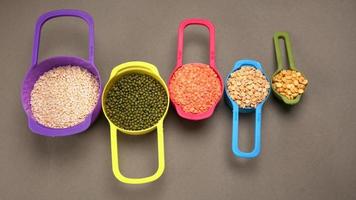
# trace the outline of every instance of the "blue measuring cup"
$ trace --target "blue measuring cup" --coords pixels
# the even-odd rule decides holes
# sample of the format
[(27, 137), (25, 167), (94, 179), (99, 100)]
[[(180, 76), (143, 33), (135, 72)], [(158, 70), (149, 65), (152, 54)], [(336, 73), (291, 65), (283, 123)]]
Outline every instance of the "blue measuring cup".
[[(264, 69), (261, 64), (261, 63), (255, 60), (248, 59), (244, 59), (236, 62), (232, 70), (226, 78), (225, 83), (224, 94), (225, 100), (228, 105), (232, 110), (233, 114), (232, 139), (232, 151), (235, 156), (243, 158), (253, 158), (257, 157), (260, 153), (261, 149), (261, 127), (262, 109), (265, 102), (268, 99), (271, 89), (269, 89), (268, 94), (262, 102), (258, 104), (256, 108), (242, 108), (230, 97), (227, 86), (227, 82), (233, 72), (234, 72), (245, 66), (250, 66), (255, 68), (261, 71), (266, 78), (268, 82), (269, 82)], [(248, 152), (241, 151), (239, 147), (239, 113), (249, 113), (251, 112), (255, 112), (255, 117), (254, 146), (252, 151)]]

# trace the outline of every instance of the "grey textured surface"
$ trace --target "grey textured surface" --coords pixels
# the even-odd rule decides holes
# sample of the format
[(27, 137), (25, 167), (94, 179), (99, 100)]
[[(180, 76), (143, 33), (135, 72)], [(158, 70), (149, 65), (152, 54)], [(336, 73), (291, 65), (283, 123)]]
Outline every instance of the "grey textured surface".
[[(0, 200), (34, 199), (38, 200), (47, 199), (171, 199), (214, 199), (317, 200), (356, 200), (356, 125), (355, 121), (356, 49), (356, 1), (315, 0), (227, 1), (173, 1), (169, 0), (133, 1), (11, 1), (0, 0), (1, 80), (0, 117)], [(209, 19), (216, 25), (217, 65), (224, 78), (236, 60), (244, 58), (253, 58), (261, 61), (270, 76), (275, 69), (272, 35), (276, 31), (290, 31), (297, 65), (307, 76), (310, 81), (308, 90), (301, 103), (291, 109), (286, 109), (272, 96), (266, 104), (263, 113), (262, 153), (259, 158), (247, 161), (234, 158), (230, 150), (231, 136), (231, 112), (222, 101), (212, 118), (203, 122), (195, 123), (181, 120), (171, 108), (165, 122), (166, 168), (164, 175), (155, 183), (137, 186), (125, 185), (114, 179), (111, 168), (109, 128), (103, 114), (89, 130), (82, 134), (63, 138), (46, 138), (32, 134), (27, 127), (27, 122), (20, 103), (20, 88), (23, 77), (30, 63), (34, 25), (38, 16), (46, 11), (61, 8), (73, 8), (86, 10), (94, 16), (96, 36), (96, 63), (105, 82), (114, 66), (130, 60), (141, 60), (151, 62), (158, 67), (163, 78), (167, 80), (175, 64), (177, 29), (179, 23), (183, 18), (200, 17)], [(85, 24), (77, 19), (66, 18), (51, 21), (44, 26), (40, 58), (61, 54), (76, 55), (86, 57), (87, 36)], [(156, 167), (155, 132), (141, 137), (119, 135), (120, 152), (123, 170), (128, 176), (142, 176), (151, 174)], [(185, 62), (199, 61), (207, 63), (208, 37), (206, 29), (197, 27), (187, 28), (185, 44)], [(246, 115), (240, 120), (241, 144), (244, 149), (250, 148), (253, 123), (252, 116)]]

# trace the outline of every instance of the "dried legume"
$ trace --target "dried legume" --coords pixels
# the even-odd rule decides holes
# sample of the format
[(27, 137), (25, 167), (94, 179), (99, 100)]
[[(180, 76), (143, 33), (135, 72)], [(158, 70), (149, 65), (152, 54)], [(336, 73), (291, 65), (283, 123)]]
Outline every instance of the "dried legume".
[(99, 96), (99, 84), (97, 79), (87, 70), (77, 66), (60, 66), (46, 72), (37, 80), (31, 93), (31, 100), (30, 98), (31, 109), (33, 116), (37, 122), (47, 127), (54, 128), (67, 128), (78, 124), (84, 121), (88, 114), (90, 114), (95, 107)]
[(268, 81), (261, 71), (251, 66), (244, 66), (239, 69), (231, 74), (227, 82), (228, 89), (229, 95), (240, 107), (245, 108), (254, 108), (266, 98), (269, 92), (270, 85)]
[(282, 70), (282, 71), (275, 75), (272, 79), (272, 86), (275, 91), (291, 100), (292, 99), (296, 98), (298, 95), (303, 94), (308, 83), (308, 81), (300, 72), (292, 70)]
[(200, 113), (205, 112), (214, 105), (216, 104), (220, 97), (222, 92), (220, 81), (216, 73), (211, 69), (209, 65), (203, 64), (193, 63), (195, 64), (186, 64), (181, 67), (174, 73), (172, 78), (170, 82), (170, 89), (171, 93), (172, 101), (181, 106), (184, 111), (190, 113)]
[(117, 126), (126, 130), (141, 130), (149, 128), (153, 126), (163, 117), (168, 105), (168, 99), (166, 91), (159, 81), (148, 75), (137, 73), (130, 73), (118, 78), (108, 90), (104, 101), (106, 114), (111, 121)]

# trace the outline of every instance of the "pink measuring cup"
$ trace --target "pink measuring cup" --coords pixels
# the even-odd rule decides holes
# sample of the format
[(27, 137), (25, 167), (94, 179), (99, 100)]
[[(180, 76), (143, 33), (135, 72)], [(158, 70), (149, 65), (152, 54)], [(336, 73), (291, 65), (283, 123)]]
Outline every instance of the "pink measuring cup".
[[(200, 120), (206, 119), (212, 116), (214, 112), (216, 106), (220, 100), (222, 96), (223, 90), (223, 82), (215, 64), (215, 28), (213, 24), (209, 20), (203, 19), (184, 19), (180, 24), (178, 30), (178, 39), (177, 58), (177, 62), (175, 67), (169, 79), (168, 87), (170, 94), (172, 94), (171, 84), (170, 84), (174, 74), (179, 68), (183, 66), (183, 54), (184, 32), (185, 28), (191, 25), (198, 25), (205, 26), (209, 31), (210, 36), (209, 39), (209, 64), (210, 68), (214, 71), (217, 76), (219, 80), (221, 90), (220, 92), (220, 96), (216, 102), (205, 112), (197, 113), (189, 113), (184, 111), (180, 105), (175, 102), (171, 95), (170, 98), (172, 103), (176, 110), (178, 115), (182, 118), (195, 121)], [(203, 63), (189, 63), (192, 64), (201, 64)]]

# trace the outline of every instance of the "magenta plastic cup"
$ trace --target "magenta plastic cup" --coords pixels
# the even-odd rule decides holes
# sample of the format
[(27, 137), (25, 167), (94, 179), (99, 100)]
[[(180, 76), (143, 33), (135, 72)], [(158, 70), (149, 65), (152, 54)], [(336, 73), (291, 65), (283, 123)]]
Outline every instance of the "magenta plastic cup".
[[(64, 10), (56, 10), (45, 13), (38, 18), (35, 28), (32, 58), (32, 63), (23, 81), (21, 94), (22, 104), (24, 110), (27, 116), (29, 129), (34, 133), (45, 136), (55, 137), (58, 136), (66, 136), (76, 134), (85, 131), (95, 120), (98, 116), (101, 110), (101, 100), (102, 86), (99, 72), (94, 63), (94, 22), (92, 17), (84, 11), (63, 9)], [(30, 101), (31, 97), (31, 92), (35, 83), (42, 74), (58, 66), (66, 66), (68, 65), (79, 66), (87, 70), (95, 76), (99, 84), (99, 96), (95, 107), (91, 113), (86, 117), (84, 121), (74, 126), (66, 128), (52, 128), (46, 127), (38, 123), (34, 118), (31, 109)], [(48, 58), (38, 63), (38, 57), (41, 31), (42, 27), (48, 20), (59, 17), (65, 17), (63, 16), (77, 17), (82, 19), (89, 25), (89, 47), (88, 60), (73, 56), (59, 56)]]
[[(215, 27), (209, 20), (203, 19), (191, 18), (193, 19), (186, 19), (182, 21), (179, 25), (178, 32), (178, 42), (177, 57), (177, 61), (176, 66), (170, 76), (168, 83), (168, 87), (170, 94), (171, 101), (176, 110), (178, 115), (183, 118), (188, 120), (195, 121), (203, 120), (211, 117), (222, 96), (224, 87), (222, 79), (217, 69), (215, 62)], [(185, 112), (182, 106), (175, 102), (173, 93), (172, 91), (171, 82), (173, 78), (176, 71), (182, 67), (184, 67), (188, 64), (183, 64), (184, 29), (191, 25), (196, 25), (205, 26), (209, 31), (210, 36), (209, 41), (209, 64), (197, 63), (188, 63), (191, 65), (195, 66), (199, 65), (208, 66), (213, 70), (219, 80), (220, 87), (220, 91), (219, 98), (214, 103), (207, 111), (198, 113), (193, 113)]]

